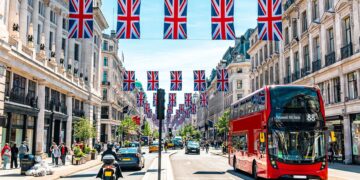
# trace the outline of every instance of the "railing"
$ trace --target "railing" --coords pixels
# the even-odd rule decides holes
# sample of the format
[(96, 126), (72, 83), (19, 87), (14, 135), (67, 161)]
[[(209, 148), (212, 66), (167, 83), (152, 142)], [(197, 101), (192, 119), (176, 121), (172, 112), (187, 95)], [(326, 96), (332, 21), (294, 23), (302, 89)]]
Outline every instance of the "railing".
[(28, 94), (25, 97), (25, 92), (18, 92), (13, 89), (9, 92), (7, 92), (6, 96), (9, 96), (9, 101), (21, 104), (30, 106), (34, 108), (37, 108), (37, 104), (38, 98), (35, 96)]
[(284, 5), (284, 11), (286, 11), (291, 5), (295, 3), (295, 0), (287, 0), (285, 4)]
[(295, 71), (292, 75), (292, 81), (296, 81), (296, 80), (300, 79), (300, 71)]
[(329, 66), (335, 63), (336, 61), (335, 55), (335, 51), (332, 52), (325, 56), (325, 66)]
[(344, 47), (341, 48), (341, 59), (344, 59), (349, 57), (353, 55), (353, 48), (352, 43), (348, 43), (350, 44), (344, 46)]
[(312, 62), (312, 72), (315, 72), (321, 69), (321, 60), (319, 59), (317, 60)]
[(305, 67), (301, 69), (301, 77), (304, 77), (310, 74), (311, 73), (310, 66), (305, 66)]
[(107, 114), (101, 114), (101, 119), (109, 119), (109, 115)]
[(85, 116), (85, 112), (83, 110), (77, 109), (73, 109), (73, 116), (80, 117), (84, 117)]
[(65, 105), (61, 105), (61, 113), (66, 114), (67, 114), (67, 106)]

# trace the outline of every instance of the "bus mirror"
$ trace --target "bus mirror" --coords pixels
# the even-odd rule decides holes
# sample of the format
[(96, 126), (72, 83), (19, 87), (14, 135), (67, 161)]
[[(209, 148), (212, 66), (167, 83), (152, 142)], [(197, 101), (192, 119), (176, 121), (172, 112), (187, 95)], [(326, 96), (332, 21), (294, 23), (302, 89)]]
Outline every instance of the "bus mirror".
[(265, 142), (265, 133), (264, 132), (260, 132), (260, 142), (263, 143)]
[(331, 137), (331, 141), (334, 142), (336, 142), (337, 141), (336, 136), (334, 131), (331, 131), (330, 133)]

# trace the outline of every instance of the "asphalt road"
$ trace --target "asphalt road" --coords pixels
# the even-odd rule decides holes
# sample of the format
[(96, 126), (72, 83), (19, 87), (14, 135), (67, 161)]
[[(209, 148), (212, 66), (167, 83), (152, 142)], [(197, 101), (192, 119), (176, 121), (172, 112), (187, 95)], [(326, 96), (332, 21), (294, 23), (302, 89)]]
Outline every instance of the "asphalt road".
[(216, 155), (208, 154), (207, 155), (205, 151), (201, 151), (200, 155), (192, 155), (194, 154), (186, 155), (183, 149), (176, 154), (172, 155), (170, 159), (172, 164), (174, 176), (176, 180), (209, 180), (239, 180), (237, 179), (251, 180), (252, 178), (248, 175), (233, 171), (232, 167), (228, 165), (227, 158), (222, 157)]
[[(142, 151), (146, 153), (144, 156), (145, 158), (145, 169), (144, 167), (141, 171), (133, 169), (126, 169), (122, 171), (122, 173), (124, 177), (124, 179), (129, 180), (141, 180), (150, 166), (152, 162), (155, 158), (157, 155), (157, 153), (153, 153), (149, 154), (147, 149)], [(77, 173), (72, 175), (65, 178), (60, 178), (63, 179), (81, 180), (84, 179), (96, 179), (95, 177), (99, 170), (102, 165), (100, 165)]]

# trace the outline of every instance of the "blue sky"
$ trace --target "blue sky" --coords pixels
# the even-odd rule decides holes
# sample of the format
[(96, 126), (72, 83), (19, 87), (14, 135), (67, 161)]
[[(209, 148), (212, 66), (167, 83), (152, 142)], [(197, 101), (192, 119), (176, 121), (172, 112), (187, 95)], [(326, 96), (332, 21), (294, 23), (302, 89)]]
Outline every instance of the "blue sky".
[[(167, 94), (169, 93), (170, 85), (170, 70), (179, 70), (183, 71), (183, 92), (177, 92), (177, 104), (184, 102), (184, 93), (189, 92), (193, 92), (193, 70), (206, 70), (206, 76), (208, 77), (212, 68), (214, 68), (222, 58), (228, 47), (234, 45), (234, 41), (211, 41), (211, 0), (188, 0), (188, 6), (187, 29), (188, 40), (163, 40), (164, 0), (141, 0), (141, 14), (140, 18), (141, 34), (141, 40), (119, 40), (119, 54), (124, 53), (125, 59), (125, 68), (128, 70), (134, 70), (136, 74), (136, 78), (141, 81), (145, 89), (147, 81), (146, 76), (146, 72), (150, 70), (159, 71), (160, 79), (160, 88), (164, 88)], [(257, 12), (257, 0), (235, 0), (235, 27), (236, 35), (240, 36), (249, 28), (253, 28), (256, 26)], [(104, 13), (110, 27), (106, 30), (106, 34), (117, 27), (115, 22), (117, 7), (117, 0), (103, 0), (102, 12)], [(146, 92), (148, 96), (148, 100), (152, 103), (152, 96), (153, 92)]]

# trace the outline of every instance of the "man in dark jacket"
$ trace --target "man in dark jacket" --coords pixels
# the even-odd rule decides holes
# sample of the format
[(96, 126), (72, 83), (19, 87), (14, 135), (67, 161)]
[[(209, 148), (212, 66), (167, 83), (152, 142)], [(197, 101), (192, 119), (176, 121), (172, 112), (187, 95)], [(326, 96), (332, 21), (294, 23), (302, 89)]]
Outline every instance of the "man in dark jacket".
[[(123, 177), (120, 167), (117, 163), (118, 160), (119, 162), (119, 160), (116, 154), (113, 150), (113, 145), (109, 144), (107, 146), (107, 150), (103, 152), (101, 159), (102, 160), (105, 155), (110, 155), (114, 156), (115, 160), (114, 166), (116, 167), (116, 179), (121, 178), (119, 177), (123, 178)], [(103, 168), (102, 166), (98, 173), (96, 177), (97, 178), (102, 178), (103, 174)]]
[(66, 160), (66, 156), (68, 152), (68, 149), (64, 143), (62, 143), (59, 148), (60, 149), (61, 157), (62, 165), (65, 165)]
[(17, 158), (19, 151), (18, 146), (17, 148), (16, 144), (15, 142), (11, 148), (11, 168), (12, 170), (14, 164), (16, 169), (17, 167), (18, 169)]

